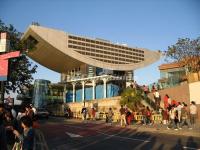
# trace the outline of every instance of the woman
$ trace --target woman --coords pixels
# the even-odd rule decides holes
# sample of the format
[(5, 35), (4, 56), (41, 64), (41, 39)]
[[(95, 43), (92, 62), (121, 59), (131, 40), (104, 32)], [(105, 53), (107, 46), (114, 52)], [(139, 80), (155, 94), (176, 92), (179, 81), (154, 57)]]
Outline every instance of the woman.
[(34, 132), (32, 128), (32, 123), (33, 125), (31, 118), (29, 116), (25, 116), (21, 118), (21, 125), (23, 129), (23, 134), (21, 134), (16, 130), (13, 131), (14, 134), (18, 137), (22, 144), (22, 149), (25, 150), (33, 150), (34, 140)]
[(18, 124), (16, 120), (16, 119), (13, 118), (11, 111), (6, 111), (4, 115), (4, 119), (3, 123), (6, 130), (6, 135), (8, 147), (9, 150), (12, 146), (13, 148), (13, 146), (15, 142), (15, 137), (13, 133), (13, 129), (18, 129)]

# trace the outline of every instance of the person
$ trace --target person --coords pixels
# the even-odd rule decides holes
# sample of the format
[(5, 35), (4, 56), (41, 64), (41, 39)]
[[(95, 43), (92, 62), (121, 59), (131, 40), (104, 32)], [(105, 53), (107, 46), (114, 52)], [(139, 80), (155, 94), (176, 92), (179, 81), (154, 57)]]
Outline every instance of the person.
[(181, 121), (179, 129), (182, 129), (183, 125), (186, 124), (187, 124), (187, 125), (190, 130), (191, 128), (192, 130), (191, 125), (189, 118), (189, 112), (187, 108), (187, 104), (184, 104), (181, 110)]
[(176, 107), (178, 118), (177, 117), (178, 120), (179, 125), (181, 122), (181, 111), (184, 105), (181, 104), (181, 102), (178, 102), (178, 106)]
[(31, 103), (30, 106), (33, 112), (33, 115), (36, 116), (37, 114), (37, 110)]
[(156, 89), (154, 93), (153, 93), (156, 107), (156, 111), (158, 111), (160, 106), (160, 95), (158, 91)]
[(109, 108), (107, 116), (107, 122), (111, 124), (112, 126), (112, 118), (114, 114), (112, 110), (112, 108)]
[(92, 107), (91, 114), (92, 120), (95, 120), (95, 116), (96, 112), (94, 107)]
[(17, 130), (13, 130), (13, 132), (16, 136), (21, 141), (23, 150), (33, 150), (34, 142), (34, 130), (32, 128), (32, 121), (30, 117), (29, 116), (25, 116), (21, 118), (21, 125), (23, 129), (23, 133), (21, 135), (20, 132)]
[(168, 129), (172, 128), (173, 126), (174, 130), (178, 130), (176, 122), (175, 123), (176, 117), (176, 110), (174, 105), (172, 105), (171, 108), (170, 112), (169, 110), (170, 123), (167, 128)]
[[(0, 150), (7, 150), (7, 143), (6, 134), (6, 130), (3, 124), (3, 113), (0, 112)], [(3, 106), (2, 107), (3, 109)]]
[(195, 102), (193, 101), (192, 101), (189, 109), (190, 111), (190, 116), (191, 124), (194, 126), (196, 122), (197, 114), (197, 107)]
[(25, 107), (26, 111), (25, 112), (27, 116), (28, 116), (32, 119), (34, 115), (34, 113), (30, 105), (28, 105)]
[(145, 122), (143, 123), (147, 124), (151, 124), (151, 111), (149, 107), (147, 106), (145, 111), (145, 115), (144, 119), (145, 117)]
[(120, 113), (120, 123), (122, 127), (127, 125), (126, 120), (125, 107), (124, 109), (122, 104), (121, 107), (119, 111)]
[(167, 93), (164, 97), (164, 101), (163, 99), (164, 103), (164, 109), (166, 109), (170, 106), (169, 105), (168, 101), (169, 97)]
[(81, 112), (83, 116), (83, 120), (86, 120), (87, 115), (87, 111), (86, 107), (83, 107)]
[(7, 142), (8, 148), (8, 149), (12, 148), (15, 142), (15, 137), (13, 133), (12, 134), (14, 128), (15, 129), (19, 129), (18, 127), (18, 123), (17, 121), (12, 115), (11, 111), (6, 111), (4, 115), (5, 118), (3, 123), (5, 127), (6, 131)]

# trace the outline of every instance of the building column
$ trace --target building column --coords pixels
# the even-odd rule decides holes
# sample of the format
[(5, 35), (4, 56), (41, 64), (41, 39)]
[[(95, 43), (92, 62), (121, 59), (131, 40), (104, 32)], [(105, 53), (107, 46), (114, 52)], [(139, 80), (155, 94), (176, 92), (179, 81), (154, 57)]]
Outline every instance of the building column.
[(67, 94), (66, 84), (64, 84), (63, 99), (63, 103), (66, 103), (66, 92)]
[(95, 80), (92, 80), (93, 90), (93, 96), (92, 94), (93, 101), (96, 97), (95, 98), (96, 93), (95, 91), (96, 81)]
[(107, 79), (105, 78), (103, 78), (104, 88), (104, 98), (108, 97), (106, 96), (107, 94), (107, 89), (106, 85)]
[(73, 102), (75, 102), (75, 87), (76, 83), (74, 82), (72, 83), (73, 87)]
[(82, 81), (82, 102), (84, 102), (85, 98), (85, 81)]

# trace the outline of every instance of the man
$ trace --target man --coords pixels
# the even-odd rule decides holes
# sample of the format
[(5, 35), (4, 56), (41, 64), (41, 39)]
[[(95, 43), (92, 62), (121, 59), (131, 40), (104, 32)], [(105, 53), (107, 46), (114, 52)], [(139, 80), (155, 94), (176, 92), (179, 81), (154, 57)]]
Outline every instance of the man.
[(184, 103), (183, 108), (181, 110), (181, 123), (179, 129), (182, 129), (182, 127), (184, 124), (188, 124), (187, 125), (190, 130), (191, 128), (192, 130), (191, 125), (189, 118), (189, 112), (187, 108), (187, 104)]
[(156, 111), (158, 111), (160, 106), (160, 95), (158, 91), (156, 89), (154, 93), (153, 93), (156, 106)]
[(197, 107), (195, 102), (193, 101), (192, 100), (190, 107), (189, 111), (190, 109), (190, 120), (192, 125), (194, 126), (196, 122), (197, 112)]
[(86, 120), (87, 118), (86, 119), (87, 115), (87, 111), (86, 107), (83, 107), (81, 112), (83, 116), (83, 120)]
[(120, 121), (121, 119), (120, 123), (121, 121), (121, 126), (126, 126), (127, 125), (126, 120), (125, 107), (124, 109), (122, 104), (121, 107), (119, 111), (120, 113)]

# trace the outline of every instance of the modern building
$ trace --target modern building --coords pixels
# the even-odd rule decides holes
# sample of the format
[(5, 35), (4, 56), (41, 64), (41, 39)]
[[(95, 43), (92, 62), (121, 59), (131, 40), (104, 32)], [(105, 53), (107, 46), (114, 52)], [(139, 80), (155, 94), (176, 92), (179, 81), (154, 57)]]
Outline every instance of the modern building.
[(186, 77), (187, 71), (184, 64), (183, 63), (173, 62), (174, 63), (163, 64), (159, 66), (160, 73), (160, 77), (159, 82), (162, 88), (166, 88), (171, 87), (178, 85), (182, 82), (186, 80), (187, 79)]
[(121, 89), (127, 81), (131, 81), (134, 80), (133, 76), (136, 69), (144, 67), (160, 59), (161, 55), (160, 51), (151, 51), (147, 49), (142, 48), (130, 47), (126, 45), (118, 44), (113, 43), (107, 40), (97, 38), (95, 39), (74, 35), (58, 30), (44, 27), (36, 25), (31, 25), (23, 35), (22, 40), (26, 42), (28, 51), (28, 56), (42, 65), (61, 74), (61, 81), (65, 86), (66, 98), (65, 102), (82, 102), (86, 100), (105, 98), (119, 95)]

